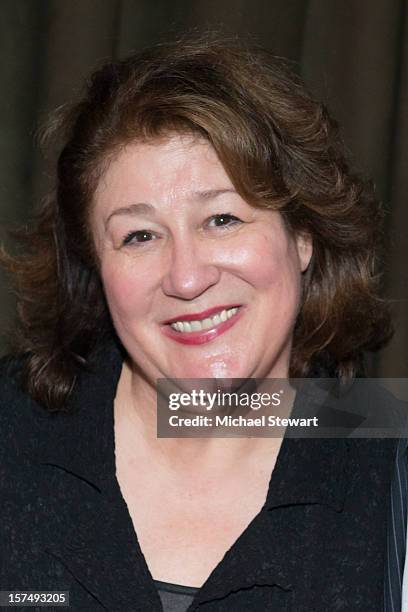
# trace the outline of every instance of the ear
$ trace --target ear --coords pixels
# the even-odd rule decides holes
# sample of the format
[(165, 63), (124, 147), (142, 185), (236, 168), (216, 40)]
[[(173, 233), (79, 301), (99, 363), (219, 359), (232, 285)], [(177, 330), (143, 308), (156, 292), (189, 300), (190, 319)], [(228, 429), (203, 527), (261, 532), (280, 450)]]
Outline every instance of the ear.
[(309, 265), (312, 256), (313, 250), (313, 245), (311, 235), (303, 232), (296, 235), (296, 245), (300, 266), (301, 272), (305, 272)]

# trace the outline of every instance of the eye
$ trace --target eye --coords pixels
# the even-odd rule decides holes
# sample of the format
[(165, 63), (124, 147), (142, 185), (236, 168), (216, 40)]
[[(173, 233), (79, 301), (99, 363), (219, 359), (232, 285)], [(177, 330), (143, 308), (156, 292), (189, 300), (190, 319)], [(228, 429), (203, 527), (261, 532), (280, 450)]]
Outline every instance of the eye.
[(214, 215), (208, 220), (210, 224), (213, 220), (215, 223), (215, 227), (226, 228), (226, 229), (237, 223), (241, 223), (241, 220), (235, 216), (229, 213), (220, 214)]
[(124, 246), (133, 243), (139, 243), (148, 242), (152, 240), (152, 236), (154, 239), (154, 234), (147, 230), (139, 230), (137, 231), (130, 231), (123, 239), (122, 243)]

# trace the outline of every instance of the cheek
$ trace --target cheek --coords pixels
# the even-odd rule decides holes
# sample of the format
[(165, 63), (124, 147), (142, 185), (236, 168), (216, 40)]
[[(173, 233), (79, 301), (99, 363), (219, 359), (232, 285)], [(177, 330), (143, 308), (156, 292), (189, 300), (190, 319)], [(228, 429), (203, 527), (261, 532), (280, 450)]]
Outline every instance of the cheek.
[(259, 334), (263, 336), (265, 324), (279, 327), (283, 335), (291, 330), (298, 314), (301, 297), (301, 273), (295, 244), (286, 235), (270, 237), (266, 236), (258, 236), (258, 240), (243, 255), (242, 263), (245, 263), (246, 277), (260, 298)]
[(117, 316), (123, 319), (133, 318), (149, 308), (149, 300), (148, 302), (149, 289), (152, 278), (152, 274), (146, 270), (142, 270), (128, 262), (109, 261), (107, 262), (102, 262), (101, 271), (101, 275), (106, 298), (113, 318)]
[(299, 277), (299, 273), (295, 248), (293, 244), (284, 236), (269, 236), (258, 233), (244, 244), (232, 254), (228, 262), (234, 266), (252, 286), (261, 291), (273, 288), (277, 290), (281, 288), (294, 289)]

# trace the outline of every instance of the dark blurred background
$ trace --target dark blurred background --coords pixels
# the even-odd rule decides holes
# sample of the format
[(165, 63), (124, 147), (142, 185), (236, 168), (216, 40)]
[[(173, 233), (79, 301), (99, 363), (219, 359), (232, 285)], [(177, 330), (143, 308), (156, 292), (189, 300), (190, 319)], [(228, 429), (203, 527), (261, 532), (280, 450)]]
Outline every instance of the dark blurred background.
[[(384, 294), (392, 300), (396, 332), (390, 346), (374, 357), (371, 363), (371, 375), (393, 377), (408, 376), (408, 104), (408, 0), (37, 0), (0, 0), (0, 30), (2, 95), (0, 101), (0, 238), (7, 243), (6, 228), (25, 221), (47, 189), (47, 165), (34, 141), (35, 129), (45, 120), (50, 110), (76, 97), (86, 76), (102, 61), (111, 57), (120, 57), (155, 42), (171, 38), (187, 29), (215, 27), (233, 35), (244, 35), (278, 55), (289, 58), (312, 92), (326, 103), (343, 128), (344, 139), (357, 168), (367, 177), (372, 177), (387, 212), (388, 257), (385, 268)], [(0, 281), (0, 327), (5, 328), (14, 315), (14, 298), (2, 275)], [(5, 342), (0, 340), (0, 354), (6, 350)]]

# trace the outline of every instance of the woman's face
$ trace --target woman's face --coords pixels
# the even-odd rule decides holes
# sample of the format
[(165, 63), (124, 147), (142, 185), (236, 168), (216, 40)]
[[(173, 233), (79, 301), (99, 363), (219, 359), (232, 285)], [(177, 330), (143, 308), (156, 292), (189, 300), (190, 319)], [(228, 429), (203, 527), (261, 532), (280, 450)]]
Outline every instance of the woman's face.
[(213, 149), (204, 139), (175, 135), (154, 142), (129, 145), (112, 161), (96, 190), (91, 222), (107, 301), (116, 331), (130, 357), (154, 386), (156, 378), (212, 378), (287, 377), (293, 330), (298, 310), (301, 291), (301, 274), (308, 265), (312, 250), (308, 237), (293, 237), (288, 233), (279, 212), (253, 208), (238, 195)]

